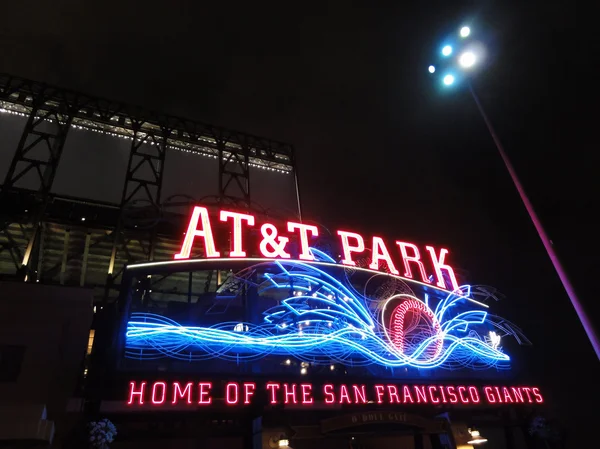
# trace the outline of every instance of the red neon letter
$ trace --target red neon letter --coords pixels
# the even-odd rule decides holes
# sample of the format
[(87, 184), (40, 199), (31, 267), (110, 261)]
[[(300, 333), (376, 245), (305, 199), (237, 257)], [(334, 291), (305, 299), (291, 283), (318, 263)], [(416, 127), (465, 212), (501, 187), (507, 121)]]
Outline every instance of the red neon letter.
[[(411, 402), (409, 403), (414, 403), (414, 400), (408, 386), (404, 385), (406, 386), (403, 386), (403, 402), (406, 403)], [(398, 402), (400, 402), (399, 399)]]
[(183, 398), (187, 394), (187, 403), (190, 404), (192, 403), (191, 395), (192, 391), (192, 382), (187, 383), (183, 391), (179, 382), (173, 382), (173, 397), (172, 404), (176, 404), (179, 398)]
[(434, 390), (438, 389), (437, 388), (436, 386), (429, 386), (428, 389), (429, 394), (431, 402), (436, 404), (440, 402), (440, 399), (435, 397), (434, 394)]
[(394, 397), (396, 402), (397, 403), (401, 403), (398, 392), (398, 389), (396, 385), (387, 385), (389, 399), (389, 403), (392, 404), (394, 403)]
[[(259, 245), (259, 249), (263, 256), (269, 258), (291, 258), (290, 254), (285, 252), (285, 247), (290, 238), (278, 236), (278, 229), (272, 224), (266, 223), (261, 226), (261, 232), (263, 239)], [(270, 249), (266, 247), (267, 245), (271, 248)]]
[(539, 403), (543, 403), (544, 401), (539, 389), (540, 388), (533, 388), (532, 391), (534, 395), (536, 398), (536, 402)]
[(494, 396), (492, 387), (487, 386), (485, 387), (484, 388), (484, 392), (489, 403), (495, 403), (497, 402), (495, 396)]
[(326, 384), (323, 386), (323, 390), (325, 395), (325, 402), (329, 404), (334, 403), (335, 401), (335, 396), (333, 392), (333, 385), (331, 384)]
[(398, 393), (398, 389), (396, 385), (387, 385), (388, 391), (389, 401), (390, 405), (394, 403), (394, 397), (396, 403), (401, 403)]
[[(180, 253), (175, 255), (175, 259), (186, 259), (190, 257), (190, 255), (194, 239), (196, 236), (204, 238), (206, 257), (211, 258), (220, 257), (220, 253), (216, 250), (213, 236), (209, 217), (207, 208), (196, 206), (194, 208)], [(202, 219), (202, 229), (197, 229), (200, 216)]]
[(212, 387), (212, 383), (209, 382), (203, 383), (202, 382), (198, 384), (199, 386), (199, 400), (198, 404), (210, 404), (212, 403), (212, 399), (210, 396), (210, 390)]
[(447, 392), (450, 397), (450, 403), (456, 403), (458, 402), (458, 398), (455, 392), (455, 387), (453, 386), (448, 386), (447, 388)]
[(349, 393), (346, 385), (344, 384), (343, 383), (340, 387), (340, 398), (339, 402), (341, 405), (344, 401), (344, 398), (348, 404), (351, 404), (352, 403), (350, 399)]
[[(427, 276), (424, 266), (420, 259), (420, 254), (418, 248), (414, 244), (398, 241), (396, 242), (400, 249), (404, 267), (404, 276), (412, 279), (413, 277), (410, 262), (416, 263), (420, 271), (422, 281), (426, 283), (431, 283)], [(407, 252), (407, 248), (411, 249), (414, 255), (409, 256)]]
[(375, 387), (377, 399), (377, 403), (383, 403), (382, 397), (383, 397), (385, 387), (382, 385), (376, 385), (373, 387)]
[(355, 401), (356, 404), (361, 403), (367, 403), (366, 392), (365, 385), (361, 385), (360, 387), (357, 385), (353, 385), (353, 390)]
[(276, 394), (277, 390), (279, 390), (280, 386), (279, 384), (275, 383), (267, 383), (266, 387), (268, 391), (269, 389), (271, 394), (270, 402), (271, 404), (275, 404), (277, 403)]
[(521, 388), (519, 388), (511, 387), (512, 392), (516, 402), (524, 403), (523, 392), (522, 394)]
[(466, 389), (466, 387), (462, 386), (458, 386), (458, 390), (460, 399), (462, 403), (469, 403), (469, 401), (463, 394)]
[(301, 384), (302, 398), (302, 403), (305, 404), (312, 404), (313, 402), (313, 398), (311, 397), (312, 391), (312, 385), (310, 384)]
[(510, 394), (510, 392), (507, 387), (503, 387), (503, 393), (505, 402), (507, 403), (509, 402), (514, 403), (514, 401)]
[(289, 387), (288, 384), (284, 383), (284, 401), (286, 404), (290, 402), (289, 399), (290, 395), (291, 396), (292, 400), (292, 403), (296, 404), (297, 403), (296, 392), (296, 384), (291, 384), (291, 391), (287, 391)]
[(227, 404), (233, 405), (238, 403), (239, 399), (239, 387), (237, 383), (231, 382), (226, 385), (226, 400)]
[(307, 260), (315, 260), (309, 249), (308, 238), (308, 232), (309, 230), (314, 237), (318, 236), (318, 228), (313, 225), (308, 225), (292, 222), (288, 222), (287, 225), (288, 232), (292, 232), (297, 229), (300, 231), (301, 252), (298, 259)]
[(368, 268), (375, 270), (379, 270), (379, 261), (382, 260), (386, 262), (389, 270), (393, 274), (398, 275), (399, 271), (395, 267), (392, 261), (388, 251), (382, 238), (378, 237), (373, 237), (372, 256), (372, 261)]
[(470, 398), (471, 396), (471, 401), (474, 403), (479, 403), (480, 401), (479, 393), (476, 387), (472, 386), (470, 386), (468, 387)]
[[(152, 393), (152, 403), (158, 405), (164, 403), (166, 398), (166, 383), (164, 382), (157, 382), (153, 384)], [(156, 392), (157, 386), (161, 386), (162, 387), (162, 391), (160, 399), (156, 399)]]
[(233, 218), (233, 248), (230, 252), (229, 257), (246, 257), (247, 253), (243, 250), (242, 231), (242, 220), (246, 220), (249, 226), (253, 226), (255, 224), (255, 220), (254, 216), (250, 215), (226, 211), (220, 211), (220, 221), (226, 222), (228, 218)]
[(254, 383), (244, 383), (244, 404), (249, 404), (250, 402), (250, 398), (253, 394), (254, 396), (254, 391), (256, 388), (256, 384)]
[(445, 395), (445, 387), (443, 386), (439, 386), (439, 390), (441, 394), (443, 403), (447, 403), (448, 402)]
[(528, 402), (531, 403), (533, 402), (530, 394), (531, 388), (527, 387), (523, 387), (522, 389), (526, 394), (528, 398)]
[(145, 391), (146, 383), (145, 381), (141, 382), (140, 388), (137, 392), (135, 389), (136, 385), (136, 382), (130, 382), (129, 398), (128, 405), (132, 405), (134, 400), (134, 396), (138, 396), (139, 399), (137, 403), (141, 405), (144, 404), (143, 396)]
[(499, 388), (500, 387), (495, 386), (494, 388), (496, 391), (496, 397), (498, 398), (498, 402), (503, 403)]
[[(446, 289), (453, 291), (458, 290), (459, 287), (453, 270), (451, 266), (444, 263), (446, 254), (448, 254), (448, 250), (444, 248), (441, 249), (439, 259), (437, 256), (434, 248), (430, 246), (426, 246), (426, 249), (430, 252), (431, 258), (436, 274), (437, 280), (438, 278), (437, 286)], [(442, 270), (446, 271), (450, 280), (451, 285), (451, 289), (448, 289), (444, 280)]]
[[(359, 234), (355, 233), (342, 231), (337, 232), (341, 238), (342, 242), (342, 246), (344, 257), (341, 262), (346, 265), (356, 266), (356, 263), (352, 260), (351, 253), (354, 252), (363, 252), (365, 249), (364, 240)], [(351, 246), (349, 243), (349, 238), (355, 239), (357, 243), (356, 246)]]
[(419, 403), (423, 402), (427, 403), (427, 398), (425, 388), (425, 386), (414, 386), (417, 398), (417, 402)]

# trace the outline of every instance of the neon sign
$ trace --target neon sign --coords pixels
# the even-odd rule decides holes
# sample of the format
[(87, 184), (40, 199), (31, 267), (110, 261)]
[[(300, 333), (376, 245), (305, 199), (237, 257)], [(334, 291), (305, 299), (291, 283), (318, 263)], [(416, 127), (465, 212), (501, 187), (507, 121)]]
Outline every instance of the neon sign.
[[(425, 262), (432, 269), (436, 287), (450, 291), (457, 290), (459, 286), (453, 268), (445, 261), (449, 251), (443, 247), (438, 251), (432, 246), (424, 246), (429, 258), (422, 258), (420, 249), (412, 243), (397, 241), (395, 243), (404, 272), (403, 277), (414, 280), (414, 270), (418, 271), (419, 281), (430, 285), (433, 281), (426, 273)], [(319, 229), (314, 225), (292, 222), (287, 222), (286, 235), (272, 223), (264, 223), (260, 225), (261, 240), (259, 246), (260, 253), (266, 258), (291, 259), (288, 245), (291, 238), (298, 237), (300, 250), (297, 258), (302, 261), (314, 261), (315, 258), (310, 249), (310, 238), (319, 237)], [(193, 210), (183, 242), (179, 253), (174, 256), (175, 260), (189, 259), (194, 245), (199, 239), (203, 241), (206, 258), (221, 258), (221, 252), (217, 250), (208, 209), (197, 205)], [(219, 222), (231, 223), (232, 243), (228, 258), (242, 258), (247, 256), (246, 243), (243, 238), (245, 228), (255, 227), (256, 221), (253, 215), (221, 210), (219, 214)], [(339, 263), (348, 266), (356, 266), (355, 256), (365, 253), (367, 246), (364, 237), (357, 233), (345, 231), (337, 231), (343, 255)], [(394, 275), (400, 275), (386, 243), (381, 237), (373, 236), (370, 243), (371, 254), (369, 268), (373, 270), (388, 271)]]
[(383, 384), (370, 385), (360, 384), (331, 384), (315, 385), (311, 383), (285, 383), (269, 381), (260, 386), (255, 382), (226, 382), (222, 388), (218, 389), (210, 382), (131, 381), (129, 384), (127, 405), (132, 406), (152, 405), (157, 406), (171, 406), (185, 404), (192, 406), (210, 406), (218, 401), (230, 406), (246, 406), (262, 400), (268, 404), (297, 404), (308, 407), (318, 404), (332, 405), (385, 404), (406, 404), (410, 405), (431, 404), (492, 405), (509, 404), (542, 404), (544, 400), (539, 388), (527, 386), (485, 386), (481, 387), (473, 385), (415, 385)]
[(315, 261), (279, 260), (259, 262), (234, 275), (241, 282), (248, 273), (263, 273), (257, 287), (259, 294), (282, 298), (276, 306), (269, 308), (262, 313), (262, 322), (222, 322), (209, 326), (186, 326), (162, 315), (140, 312), (132, 313), (127, 325), (125, 356), (140, 359), (174, 358), (190, 362), (218, 358), (235, 362), (256, 360), (269, 356), (290, 356), (314, 364), (338, 363), (351, 366), (376, 364), (388, 368), (411, 367), (423, 369), (437, 368), (456, 369), (508, 368), (510, 359), (500, 344), (501, 337), (512, 336), (518, 340), (524, 339), (517, 327), (488, 312), (488, 305), (471, 298), (471, 286), (464, 286), (443, 296), (434, 307), (432, 298), (426, 293), (420, 298), (413, 292), (392, 295), (383, 299), (375, 300), (360, 294), (348, 281), (342, 282), (316, 263), (331, 263), (332, 259), (320, 250), (308, 248)]

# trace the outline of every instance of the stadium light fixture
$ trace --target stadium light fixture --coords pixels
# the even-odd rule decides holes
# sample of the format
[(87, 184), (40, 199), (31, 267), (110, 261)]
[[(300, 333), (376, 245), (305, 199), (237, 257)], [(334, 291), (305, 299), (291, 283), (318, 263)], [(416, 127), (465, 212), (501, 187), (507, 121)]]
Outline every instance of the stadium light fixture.
[[(457, 45), (456, 49), (459, 54), (459, 58), (447, 58), (453, 53), (453, 48), (449, 45), (442, 47), (442, 54), (445, 58), (441, 63), (443, 70), (456, 70), (463, 74), (460, 79), (466, 81), (471, 94), (501, 157), (519, 195), (541, 240), (563, 286), (592, 345), (598, 359), (600, 360), (600, 341), (593, 326), (584, 309), (554, 249), (554, 245), (547, 234), (526, 193), (507, 154), (504, 149), (470, 81), (470, 76), (472, 76), (476, 67), (480, 65), (481, 44), (477, 42), (473, 43), (473, 37), (469, 26), (464, 26), (459, 30), (459, 35), (462, 39)], [(456, 84), (456, 79), (453, 75), (445, 74), (441, 80), (444, 86), (448, 87)], [(476, 52), (472, 48), (477, 48)]]

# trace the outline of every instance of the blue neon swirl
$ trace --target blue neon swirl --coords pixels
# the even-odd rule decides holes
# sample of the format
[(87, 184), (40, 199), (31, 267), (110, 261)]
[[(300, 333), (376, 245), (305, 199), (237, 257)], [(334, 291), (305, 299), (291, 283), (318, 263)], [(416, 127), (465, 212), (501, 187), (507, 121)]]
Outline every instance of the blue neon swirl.
[[(506, 329), (506, 322), (496, 325), (485, 310), (465, 310), (471, 304), (464, 300), (470, 293), (470, 287), (465, 285), (439, 302), (433, 314), (440, 324), (440, 333), (434, 333), (430, 325), (419, 322), (413, 328), (402, 353), (392, 342), (384, 330), (387, 325), (374, 309), (367, 305), (367, 301), (325, 271), (306, 262), (277, 260), (272, 263), (275, 273), (264, 273), (265, 281), (259, 285), (259, 293), (278, 291), (293, 294), (263, 313), (264, 324), (225, 322), (208, 327), (184, 326), (166, 317), (149, 313), (133, 313), (127, 325), (126, 340), (126, 357), (142, 359), (154, 359), (166, 357), (189, 361), (196, 361), (218, 358), (235, 361), (261, 359), (268, 355), (289, 356), (316, 363), (338, 363), (356, 365), (376, 364), (388, 367), (413, 367), (427, 369), (441, 367), (450, 369), (465, 367), (477, 369), (506, 367), (510, 359), (501, 349), (492, 345), (475, 331), (480, 327)], [(326, 259), (325, 254), (312, 249), (316, 258)]]

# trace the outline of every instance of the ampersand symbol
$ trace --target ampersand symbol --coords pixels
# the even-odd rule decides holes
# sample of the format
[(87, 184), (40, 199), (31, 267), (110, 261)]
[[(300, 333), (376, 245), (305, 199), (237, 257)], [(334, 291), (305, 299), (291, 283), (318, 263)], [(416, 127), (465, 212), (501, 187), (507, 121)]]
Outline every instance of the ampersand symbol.
[[(261, 226), (261, 233), (263, 238), (260, 244), (260, 251), (265, 257), (272, 258), (291, 258), (290, 254), (285, 252), (285, 247), (289, 240), (287, 237), (281, 237), (277, 235), (278, 233), (277, 229), (273, 224), (266, 223)], [(268, 244), (271, 250), (266, 249)]]

